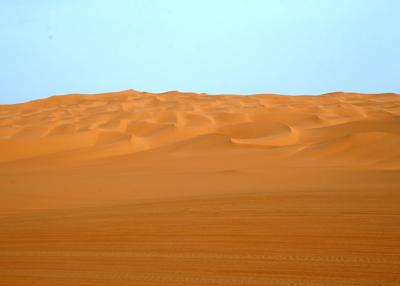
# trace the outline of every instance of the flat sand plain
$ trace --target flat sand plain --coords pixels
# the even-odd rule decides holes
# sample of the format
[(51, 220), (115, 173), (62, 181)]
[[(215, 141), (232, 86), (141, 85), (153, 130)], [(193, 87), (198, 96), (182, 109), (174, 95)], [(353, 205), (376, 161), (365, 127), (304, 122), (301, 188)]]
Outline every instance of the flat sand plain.
[(328, 285), (400, 285), (400, 96), (395, 94), (334, 93), (315, 96), (254, 95), (250, 96), (218, 95), (172, 92), (156, 94), (128, 90), (120, 92), (94, 95), (73, 94), (13, 105), (0, 105), (0, 286), (41, 285), (280, 285), (285, 286)]

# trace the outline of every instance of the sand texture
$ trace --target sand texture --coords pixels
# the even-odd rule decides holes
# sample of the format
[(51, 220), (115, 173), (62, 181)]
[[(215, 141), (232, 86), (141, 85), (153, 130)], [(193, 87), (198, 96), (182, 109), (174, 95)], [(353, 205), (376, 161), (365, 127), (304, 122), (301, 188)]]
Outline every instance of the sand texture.
[(400, 96), (395, 94), (330, 93), (319, 96), (285, 96), (268, 94), (247, 96), (218, 95), (172, 92), (156, 94), (128, 90), (120, 92), (94, 95), (73, 94), (13, 105), (0, 105), (0, 286), (38, 285), (42, 286), (73, 285), (228, 285), (302, 286), (359, 285), (373, 286), (400, 285)]

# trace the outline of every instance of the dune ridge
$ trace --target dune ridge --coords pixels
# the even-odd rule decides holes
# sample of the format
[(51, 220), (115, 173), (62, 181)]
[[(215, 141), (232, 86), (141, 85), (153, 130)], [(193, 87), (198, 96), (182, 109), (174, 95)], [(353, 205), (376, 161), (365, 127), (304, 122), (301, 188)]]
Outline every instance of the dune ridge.
[[(301, 149), (298, 153), (306, 152), (310, 157), (312, 149), (322, 154), (322, 146), (330, 146), (330, 154), (345, 152), (344, 141), (353, 148), (362, 148), (363, 142), (357, 133), (379, 132), (395, 145), (400, 134), (400, 103), (399, 96), (394, 94), (376, 94), (334, 93), (317, 96), (296, 96), (262, 95), (245, 96), (219, 95), (210, 96), (205, 94), (170, 92), (155, 94), (128, 90), (109, 94), (89, 95), (74, 94), (63, 96), (56, 96), (45, 99), (14, 105), (1, 105), (0, 110), (0, 162), (19, 160), (46, 155), (58, 154), (84, 148), (92, 153), (91, 159), (139, 152), (163, 147), (181, 142), (184, 147), (184, 142), (203, 141), (208, 137), (214, 141), (217, 135), (225, 140), (228, 145), (261, 147), (265, 148), (294, 147)], [(210, 142), (210, 149), (221, 143)], [(365, 137), (366, 145), (373, 139)], [(357, 162), (368, 158), (358, 157)], [(394, 158), (400, 154), (391, 154)]]
[(392, 93), (379, 94), (333, 93), (316, 96), (290, 96), (263, 94), (247, 96), (186, 93), (174, 91), (158, 94), (129, 90), (118, 92), (93, 95), (75, 94), (52, 97), (14, 105), (0, 105), (0, 285), (24, 286), (117, 285), (171, 285), (340, 286), (394, 286), (400, 284), (400, 96)]

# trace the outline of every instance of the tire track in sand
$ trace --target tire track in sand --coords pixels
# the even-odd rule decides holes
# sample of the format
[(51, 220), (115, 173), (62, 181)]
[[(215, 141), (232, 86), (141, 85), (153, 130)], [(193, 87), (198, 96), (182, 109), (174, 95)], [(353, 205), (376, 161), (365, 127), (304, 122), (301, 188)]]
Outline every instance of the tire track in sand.
[(148, 282), (159, 283), (178, 283), (191, 284), (214, 285), (220, 285), (279, 286), (354, 286), (358, 285), (371, 286), (396, 286), (400, 285), (399, 283), (381, 280), (382, 281), (374, 281), (366, 280), (362, 281), (349, 278), (342, 279), (328, 278), (317, 278), (313, 277), (301, 278), (262, 277), (238, 276), (227, 276), (204, 274), (193, 274), (186, 272), (166, 272), (162, 273), (154, 272), (115, 272), (81, 271), (62, 271), (58, 270), (54, 271), (32, 270), (10, 270), (4, 271), (0, 270), (1, 277), (17, 276), (41, 278), (70, 279), (103, 280), (126, 281)]
[(272, 263), (287, 262), (303, 262), (330, 263), (371, 264), (396, 264), (400, 265), (400, 257), (395, 256), (391, 257), (367, 257), (345, 256), (320, 256), (288, 255), (265, 255), (243, 254), (202, 253), (185, 252), (177, 253), (147, 252), (125, 251), (109, 251), (105, 252), (97, 251), (0, 251), (0, 256), (16, 256), (45, 257), (92, 257), (141, 258), (165, 258), (188, 259), (196, 259), (205, 260), (210, 259), (233, 260), (259, 260)]

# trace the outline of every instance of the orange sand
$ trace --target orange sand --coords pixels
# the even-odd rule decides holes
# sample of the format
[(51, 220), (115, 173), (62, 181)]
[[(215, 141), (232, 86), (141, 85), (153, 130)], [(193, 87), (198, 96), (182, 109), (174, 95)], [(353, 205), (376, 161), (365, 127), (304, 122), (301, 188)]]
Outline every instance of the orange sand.
[(14, 105), (0, 105), (0, 286), (41, 285), (283, 285), (400, 285), (400, 96), (395, 94), (375, 94), (336, 93), (314, 96), (255, 95), (251, 96), (217, 95), (172, 92), (153, 94), (130, 90), (121, 92), (95, 95), (66, 95)]

